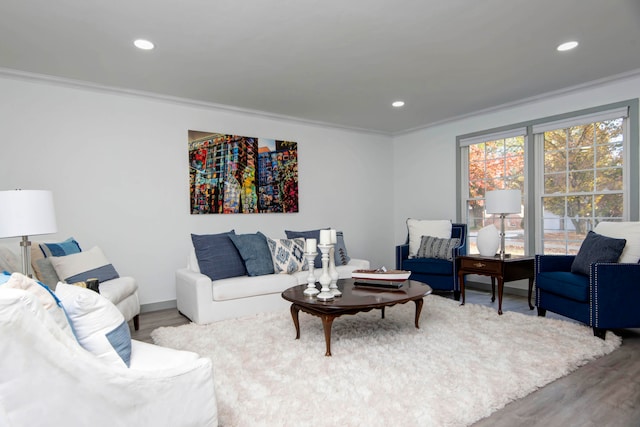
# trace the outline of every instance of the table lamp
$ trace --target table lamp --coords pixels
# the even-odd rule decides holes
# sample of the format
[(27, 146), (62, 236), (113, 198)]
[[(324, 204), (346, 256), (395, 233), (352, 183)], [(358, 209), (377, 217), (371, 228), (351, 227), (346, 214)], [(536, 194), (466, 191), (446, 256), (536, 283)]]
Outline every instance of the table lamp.
[(506, 215), (521, 212), (521, 194), (520, 190), (492, 190), (485, 193), (485, 209), (487, 214), (499, 214), (501, 222), (500, 237), (501, 241), (499, 254), (501, 259), (510, 256), (505, 253), (505, 219)]
[(52, 192), (43, 190), (13, 190), (9, 191), (0, 191), (0, 238), (21, 237), (22, 257), (22, 274), (31, 277), (30, 270), (30, 242), (28, 236), (55, 233), (57, 229)]

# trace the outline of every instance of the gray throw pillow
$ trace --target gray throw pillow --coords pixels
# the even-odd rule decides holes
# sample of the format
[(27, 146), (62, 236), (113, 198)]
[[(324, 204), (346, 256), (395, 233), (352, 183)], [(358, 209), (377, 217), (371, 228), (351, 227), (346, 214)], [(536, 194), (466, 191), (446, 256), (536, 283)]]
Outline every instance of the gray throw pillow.
[(618, 260), (626, 244), (626, 239), (617, 239), (608, 237), (589, 231), (581, 246), (579, 251), (574, 260), (571, 267), (571, 272), (585, 275), (589, 275), (590, 264), (598, 262), (607, 263), (616, 263)]
[(244, 261), (247, 272), (249, 276), (257, 276), (275, 273), (273, 262), (266, 238), (262, 233), (258, 232), (255, 234), (246, 234), (240, 235), (230, 234), (229, 237), (237, 248)]
[(60, 280), (51, 262), (51, 258), (42, 258), (35, 261), (40, 272), (38, 277), (40, 281), (46, 285), (53, 291), (55, 291), (57, 284)]
[(416, 255), (416, 258), (431, 258), (442, 259), (450, 261), (453, 261), (453, 249), (460, 245), (460, 239), (458, 238), (447, 239), (430, 236), (421, 236), (421, 243)]

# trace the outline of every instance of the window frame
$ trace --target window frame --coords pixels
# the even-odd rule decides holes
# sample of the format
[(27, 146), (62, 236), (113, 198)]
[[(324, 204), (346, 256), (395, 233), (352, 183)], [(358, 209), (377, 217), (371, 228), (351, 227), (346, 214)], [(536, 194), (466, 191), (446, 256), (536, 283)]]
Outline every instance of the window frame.
[(503, 135), (525, 128), (525, 179), (523, 199), (523, 207), (525, 214), (524, 236), (525, 240), (525, 254), (542, 253), (540, 229), (542, 214), (541, 196), (542, 192), (540, 185), (542, 163), (538, 159), (543, 149), (537, 149), (535, 129), (539, 132), (547, 126), (553, 126), (557, 123), (561, 126), (565, 123), (577, 123), (581, 120), (589, 120), (607, 113), (626, 110), (627, 114), (624, 138), (623, 190), (624, 198), (624, 221), (640, 221), (640, 174), (639, 170), (640, 158), (639, 127), (639, 102), (637, 98), (532, 120), (456, 136), (456, 212), (457, 222), (466, 218), (465, 211), (469, 183), (464, 181), (468, 173), (468, 154), (466, 147), (471, 144), (496, 139), (496, 135)]

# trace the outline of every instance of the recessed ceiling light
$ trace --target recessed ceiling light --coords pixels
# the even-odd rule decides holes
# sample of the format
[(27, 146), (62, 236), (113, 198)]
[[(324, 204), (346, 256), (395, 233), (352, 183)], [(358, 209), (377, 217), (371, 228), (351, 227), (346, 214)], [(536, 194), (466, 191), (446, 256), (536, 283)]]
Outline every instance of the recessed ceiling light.
[(143, 39), (138, 39), (134, 41), (134, 45), (138, 48), (144, 50), (150, 50), (155, 48), (154, 44), (150, 41)]
[(404, 101), (394, 101), (392, 104), (393, 107), (398, 108), (402, 107), (406, 104), (405, 103)]
[(573, 49), (578, 46), (578, 42), (576, 41), (571, 41), (567, 42), (560, 44), (557, 48), (558, 51), (567, 51)]

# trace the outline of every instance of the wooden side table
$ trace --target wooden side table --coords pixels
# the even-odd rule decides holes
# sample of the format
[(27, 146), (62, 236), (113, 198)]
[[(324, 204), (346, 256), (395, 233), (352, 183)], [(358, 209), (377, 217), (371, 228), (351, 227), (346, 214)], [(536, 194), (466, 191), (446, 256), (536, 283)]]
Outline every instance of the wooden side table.
[(535, 274), (534, 265), (534, 257), (530, 257), (514, 256), (502, 259), (498, 257), (486, 257), (478, 255), (459, 256), (457, 259), (458, 270), (457, 270), (461, 291), (462, 300), (461, 305), (465, 304), (465, 297), (464, 274), (474, 274), (490, 276), (492, 285), (492, 302), (495, 301), (495, 279), (498, 279), (498, 314), (502, 316), (502, 302), (504, 282), (524, 279), (528, 279), (528, 297), (529, 309), (534, 309), (531, 301), (534, 278)]

